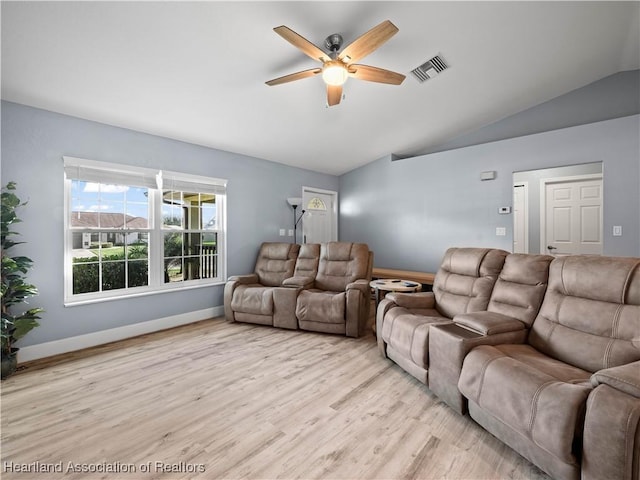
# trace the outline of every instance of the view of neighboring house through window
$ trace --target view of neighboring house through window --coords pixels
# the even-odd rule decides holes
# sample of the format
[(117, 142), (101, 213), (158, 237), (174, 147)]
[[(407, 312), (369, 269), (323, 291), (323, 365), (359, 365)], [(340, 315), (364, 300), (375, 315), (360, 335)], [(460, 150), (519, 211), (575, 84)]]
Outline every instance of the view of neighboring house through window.
[(65, 303), (73, 303), (217, 283), (224, 281), (224, 221), (225, 180), (150, 169), (145, 169), (65, 157), (66, 231), (65, 280)]
[(72, 234), (73, 294), (78, 294), (144, 286), (149, 285), (149, 204), (147, 188), (71, 180), (71, 207), (69, 222)]

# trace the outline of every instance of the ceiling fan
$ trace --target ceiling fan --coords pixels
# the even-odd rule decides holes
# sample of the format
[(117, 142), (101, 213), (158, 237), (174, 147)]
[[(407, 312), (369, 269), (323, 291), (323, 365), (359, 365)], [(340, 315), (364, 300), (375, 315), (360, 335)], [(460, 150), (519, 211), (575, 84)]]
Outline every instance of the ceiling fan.
[(286, 26), (275, 27), (274, 31), (311, 58), (322, 62), (322, 67), (305, 70), (280, 77), (266, 82), (267, 85), (272, 86), (314, 76), (320, 74), (327, 86), (327, 103), (329, 107), (341, 102), (343, 85), (348, 77), (374, 82), (398, 85), (402, 83), (405, 78), (402, 74), (376, 67), (354, 63), (374, 51), (398, 32), (398, 28), (390, 21), (386, 20), (362, 35), (350, 44), (340, 51), (343, 40), (340, 34), (333, 34), (327, 37), (324, 44), (330, 53), (324, 51)]

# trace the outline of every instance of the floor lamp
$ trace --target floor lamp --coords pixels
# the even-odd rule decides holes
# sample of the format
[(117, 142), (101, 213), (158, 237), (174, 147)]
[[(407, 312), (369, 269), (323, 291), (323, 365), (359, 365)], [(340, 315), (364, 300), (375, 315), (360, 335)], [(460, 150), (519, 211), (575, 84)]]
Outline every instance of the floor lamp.
[(300, 222), (305, 212), (304, 208), (301, 212), (301, 216), (297, 217), (296, 212), (298, 206), (302, 204), (302, 198), (298, 197), (290, 197), (286, 199), (290, 206), (291, 205), (293, 209), (294, 221), (294, 236), (293, 243), (297, 243), (297, 224)]

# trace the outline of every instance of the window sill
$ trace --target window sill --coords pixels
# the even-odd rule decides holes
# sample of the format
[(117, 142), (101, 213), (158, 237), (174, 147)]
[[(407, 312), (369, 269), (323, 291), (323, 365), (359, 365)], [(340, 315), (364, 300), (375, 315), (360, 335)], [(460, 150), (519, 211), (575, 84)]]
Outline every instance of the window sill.
[(166, 294), (182, 292), (188, 290), (198, 289), (210, 287), (216, 287), (225, 285), (226, 281), (217, 281), (215, 282), (176, 287), (162, 287), (150, 290), (139, 291), (111, 296), (97, 297), (77, 299), (65, 299), (64, 304), (65, 307), (71, 307), (112, 301), (125, 300), (133, 298), (162, 294)]

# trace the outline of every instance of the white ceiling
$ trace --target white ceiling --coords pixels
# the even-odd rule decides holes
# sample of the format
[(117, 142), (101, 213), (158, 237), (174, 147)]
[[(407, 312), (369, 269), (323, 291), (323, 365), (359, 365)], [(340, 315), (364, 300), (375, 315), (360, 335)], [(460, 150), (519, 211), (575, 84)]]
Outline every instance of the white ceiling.
[[(326, 173), (341, 174), (389, 154), (412, 155), (617, 72), (640, 68), (640, 2), (192, 2), (2, 2), (2, 99), (70, 115)], [(267, 80), (318, 65), (271, 30), (284, 24), (319, 46), (330, 33), (341, 33), (346, 44), (387, 18), (399, 28), (399, 32), (379, 49), (359, 62), (407, 74), (403, 85), (393, 86), (349, 79), (345, 86), (345, 98), (339, 106), (325, 108), (325, 88), (319, 76), (273, 87), (264, 85)], [(438, 53), (451, 67), (434, 79), (421, 84), (408, 72)]]

